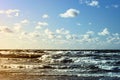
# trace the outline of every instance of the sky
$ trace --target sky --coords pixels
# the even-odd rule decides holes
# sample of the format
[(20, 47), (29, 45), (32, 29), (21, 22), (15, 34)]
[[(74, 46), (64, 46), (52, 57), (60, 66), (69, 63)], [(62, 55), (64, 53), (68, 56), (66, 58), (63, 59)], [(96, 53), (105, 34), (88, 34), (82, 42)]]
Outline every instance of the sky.
[(120, 0), (0, 0), (0, 49), (120, 49)]

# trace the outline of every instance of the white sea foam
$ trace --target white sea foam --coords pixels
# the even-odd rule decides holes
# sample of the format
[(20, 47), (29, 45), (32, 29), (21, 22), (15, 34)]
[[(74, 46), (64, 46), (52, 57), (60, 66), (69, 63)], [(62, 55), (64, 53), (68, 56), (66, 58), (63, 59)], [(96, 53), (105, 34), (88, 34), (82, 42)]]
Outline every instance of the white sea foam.
[[(36, 58), (0, 58), (0, 69), (18, 70), (31, 71), (45, 74), (56, 75), (70, 75), (87, 76), (95, 76), (97, 77), (102, 76), (119, 77), (120, 73), (120, 54), (118, 53), (98, 53), (94, 51), (44, 51), (44, 53), (40, 56)], [(26, 52), (22, 52), (18, 54), (40, 54), (37, 52)], [(13, 52), (6, 51), (0, 52), (2, 54), (12, 54)], [(43, 72), (41, 71), (42, 69), (43, 71)], [(17, 52), (16, 53), (17, 55)]]

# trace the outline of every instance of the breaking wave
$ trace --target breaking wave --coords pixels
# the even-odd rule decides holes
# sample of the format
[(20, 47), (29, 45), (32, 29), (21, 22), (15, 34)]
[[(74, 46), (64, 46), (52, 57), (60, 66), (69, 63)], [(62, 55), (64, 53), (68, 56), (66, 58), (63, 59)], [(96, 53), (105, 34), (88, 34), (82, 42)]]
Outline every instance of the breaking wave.
[(34, 73), (41, 75), (68, 75), (85, 76), (103, 76), (116, 77), (120, 77), (120, 52), (107, 52), (101, 51), (103, 52), (93, 51), (68, 51), (70, 50), (62, 51), (49, 51), (45, 50), (47, 51), (35, 51), (37, 52), (31, 51), (18, 51), (20, 52), (12, 51), (0, 51), (0, 70), (6, 70), (9, 72), (15, 72), (19, 71), (24, 72), (30, 72), (36, 74)]

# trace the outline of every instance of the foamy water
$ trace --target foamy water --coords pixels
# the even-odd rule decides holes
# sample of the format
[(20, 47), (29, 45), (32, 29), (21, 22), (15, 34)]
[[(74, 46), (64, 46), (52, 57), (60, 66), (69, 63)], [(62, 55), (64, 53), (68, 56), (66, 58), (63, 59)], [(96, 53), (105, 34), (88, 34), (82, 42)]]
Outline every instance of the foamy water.
[[(0, 58), (0, 69), (1, 71), (5, 71), (15, 73), (25, 73), (29, 75), (57, 75), (55, 76), (62, 75), (74, 76), (91, 77), (112, 77), (110, 78), (115, 77), (120, 78), (120, 52), (107, 52), (101, 51), (103, 52), (93, 51), (68, 51), (70, 50), (62, 51), (52, 51), (48, 50), (50, 51), (36, 52), (30, 52), (25, 51), (19, 52), (0, 51), (1, 55), (5, 55), (10, 53), (11, 54), (17, 54), (17, 56), (15, 57), (5, 57), (5, 56)], [(30, 57), (26, 58), (28, 57), (21, 58), (23, 57), (18, 58), (20, 57), (18, 56), (22, 54), (28, 54)], [(33, 58), (32, 56), (31, 58), (31, 53), (33, 55), (42, 54), (38, 56)]]

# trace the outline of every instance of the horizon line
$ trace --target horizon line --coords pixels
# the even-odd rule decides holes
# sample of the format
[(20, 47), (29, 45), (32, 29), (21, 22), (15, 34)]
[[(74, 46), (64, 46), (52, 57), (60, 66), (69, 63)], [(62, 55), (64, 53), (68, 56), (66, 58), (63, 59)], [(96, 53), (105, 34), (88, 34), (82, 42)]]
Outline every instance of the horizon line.
[(52, 51), (69, 51), (67, 50), (74, 51), (85, 51), (83, 50), (88, 51), (97, 51), (101, 50), (106, 51), (104, 50), (111, 51), (120, 51), (120, 49), (42, 49), (34, 48), (36, 49), (32, 48), (26, 48), (20, 49), (22, 48), (17, 49), (19, 48), (14, 49), (10, 48), (12, 49), (8, 48), (10, 49), (0, 49), (0, 51), (6, 50), (4, 51), (9, 50), (39, 50), (43, 51), (41, 50)]

